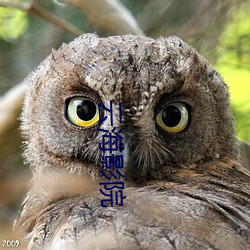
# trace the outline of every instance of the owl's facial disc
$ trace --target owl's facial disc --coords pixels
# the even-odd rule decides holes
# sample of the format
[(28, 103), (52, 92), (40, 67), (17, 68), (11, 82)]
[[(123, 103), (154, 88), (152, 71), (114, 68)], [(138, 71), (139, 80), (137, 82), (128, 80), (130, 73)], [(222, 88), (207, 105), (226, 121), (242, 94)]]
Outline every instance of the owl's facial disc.
[[(124, 169), (121, 172), (129, 179), (131, 175), (141, 170), (142, 173), (146, 173), (150, 166), (158, 167), (163, 164), (166, 164), (171, 156), (166, 140), (161, 139), (161, 135), (164, 133), (170, 135), (180, 134), (188, 129), (191, 117), (189, 104), (176, 100), (168, 101), (162, 100), (156, 104), (156, 109), (151, 111), (155, 115), (146, 115), (151, 118), (150, 124), (154, 126), (152, 130), (154, 131), (158, 131), (158, 133), (154, 132), (151, 137), (140, 136), (141, 134), (139, 126), (134, 119), (134, 117), (120, 125), (116, 124), (118, 126), (122, 126), (123, 130), (122, 137)], [(100, 117), (99, 114), (98, 103), (94, 98), (78, 95), (80, 96), (71, 96), (65, 100), (65, 117), (68, 123), (72, 125), (78, 130), (83, 128), (84, 133), (89, 130), (94, 130), (98, 133), (98, 129), (97, 125)], [(91, 143), (96, 145), (95, 146), (82, 149), (85, 153), (77, 153), (77, 159), (83, 160), (84, 163), (95, 164), (100, 165), (99, 160), (101, 153), (97, 145), (100, 144), (96, 141)], [(108, 124), (100, 127), (109, 131), (112, 129)], [(103, 134), (99, 133), (98, 137), (100, 142)], [(104, 115), (102, 112), (101, 117)]]

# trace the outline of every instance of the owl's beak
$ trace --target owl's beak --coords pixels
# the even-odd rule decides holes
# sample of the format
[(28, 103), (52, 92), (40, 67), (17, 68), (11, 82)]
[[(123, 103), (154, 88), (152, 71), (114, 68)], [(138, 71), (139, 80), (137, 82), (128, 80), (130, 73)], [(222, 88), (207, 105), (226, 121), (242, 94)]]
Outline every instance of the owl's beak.
[(123, 152), (122, 150), (123, 157), (123, 161), (124, 167), (123, 171), (126, 179), (128, 179), (132, 171), (134, 165), (135, 159), (135, 151), (136, 145), (131, 144), (131, 138), (127, 135), (123, 134)]

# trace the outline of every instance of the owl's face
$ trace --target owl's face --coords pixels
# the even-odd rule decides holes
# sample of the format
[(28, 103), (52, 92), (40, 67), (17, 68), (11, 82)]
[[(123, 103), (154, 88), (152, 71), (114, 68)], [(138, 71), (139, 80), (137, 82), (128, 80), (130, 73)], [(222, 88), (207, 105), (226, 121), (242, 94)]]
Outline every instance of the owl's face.
[[(229, 110), (227, 88), (216, 71), (208, 65), (206, 61), (184, 42), (175, 37), (155, 39), (131, 36), (100, 38), (90, 34), (79, 37), (68, 45), (63, 45), (59, 50), (52, 53), (39, 67), (35, 73), (28, 78), (29, 87), (22, 118), (22, 126), (23, 132), (27, 139), (26, 157), (33, 167), (35, 172), (43, 172), (49, 169), (66, 169), (71, 172), (79, 174), (88, 174), (94, 179), (100, 178), (99, 171), (101, 167), (99, 161), (102, 151), (98, 148), (104, 134), (100, 129), (111, 131), (115, 126), (117, 131), (122, 128), (125, 179), (142, 182), (154, 178), (167, 178), (167, 173), (175, 168), (189, 165), (193, 163), (208, 161), (225, 156), (237, 157), (232, 121)], [(98, 102), (110, 109), (110, 101), (112, 101), (113, 119), (113, 126), (111, 126), (109, 117), (99, 126), (99, 118), (108, 114), (105, 110), (98, 112)], [(121, 103), (122, 123), (120, 123), (119, 103)]]

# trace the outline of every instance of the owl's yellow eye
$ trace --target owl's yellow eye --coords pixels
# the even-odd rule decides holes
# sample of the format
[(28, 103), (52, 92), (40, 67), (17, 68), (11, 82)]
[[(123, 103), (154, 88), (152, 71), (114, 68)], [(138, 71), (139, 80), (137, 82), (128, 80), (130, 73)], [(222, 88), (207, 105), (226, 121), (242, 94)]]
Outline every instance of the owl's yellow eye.
[(165, 130), (170, 133), (179, 133), (183, 131), (187, 126), (189, 118), (189, 113), (185, 104), (181, 103), (171, 103), (160, 111), (156, 117), (156, 121), (159, 126)]
[(92, 125), (93, 125), (99, 121), (99, 117), (98, 106), (93, 100), (87, 98), (81, 97), (75, 97), (71, 99), (70, 100), (66, 108), (66, 114), (69, 121), (73, 124), (77, 126), (84, 127), (88, 127)]

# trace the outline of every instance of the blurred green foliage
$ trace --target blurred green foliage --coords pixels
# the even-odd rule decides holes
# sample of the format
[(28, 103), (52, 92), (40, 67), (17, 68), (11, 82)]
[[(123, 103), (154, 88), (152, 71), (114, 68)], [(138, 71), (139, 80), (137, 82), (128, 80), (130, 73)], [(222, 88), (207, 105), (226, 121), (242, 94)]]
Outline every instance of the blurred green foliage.
[(0, 38), (4, 38), (6, 40), (11, 40), (19, 38), (27, 29), (28, 27), (28, 22), (27, 13), (23, 11), (9, 8), (0, 7)]
[(246, 141), (250, 141), (250, 17), (249, 13), (250, 7), (250, 2), (248, 1), (238, 6), (232, 7), (231, 12), (232, 17), (230, 20), (225, 26), (224, 30), (219, 39), (219, 42), (216, 49), (217, 59), (216, 67), (220, 72), (224, 78), (230, 89), (231, 101), (235, 117), (237, 122), (236, 125), (236, 129), (238, 133), (238, 138)]

